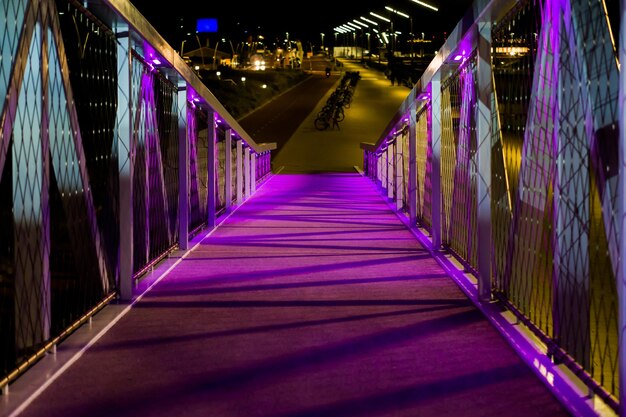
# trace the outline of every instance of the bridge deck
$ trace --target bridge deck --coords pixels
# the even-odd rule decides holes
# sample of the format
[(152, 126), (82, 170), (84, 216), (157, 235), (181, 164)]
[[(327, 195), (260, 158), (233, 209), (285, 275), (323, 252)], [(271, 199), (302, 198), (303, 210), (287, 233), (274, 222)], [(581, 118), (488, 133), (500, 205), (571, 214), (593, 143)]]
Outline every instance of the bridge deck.
[(24, 411), (23, 416), (273, 416), (397, 416), (555, 416), (568, 414), (543, 385), (402, 224), (368, 180), (355, 173), (329, 174), (277, 175), (198, 246)]

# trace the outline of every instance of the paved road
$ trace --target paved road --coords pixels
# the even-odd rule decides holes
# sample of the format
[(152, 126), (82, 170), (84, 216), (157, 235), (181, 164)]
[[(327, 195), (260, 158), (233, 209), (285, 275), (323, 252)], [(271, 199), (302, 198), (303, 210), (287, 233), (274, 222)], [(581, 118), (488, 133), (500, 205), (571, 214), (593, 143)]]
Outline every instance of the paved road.
[(323, 74), (314, 73), (307, 79), (290, 90), (274, 99), (257, 110), (243, 118), (239, 123), (257, 143), (276, 142), (278, 147), (277, 152), (290, 138), (300, 125), (315, 108), (320, 99), (328, 92), (339, 79), (339, 75), (333, 75), (327, 79)]
[(314, 119), (317, 112), (326, 101), (327, 97), (322, 98), (316, 107), (294, 133), (286, 144), (272, 154), (273, 169), (285, 168), (283, 172), (295, 173), (328, 172), (354, 172), (354, 166), (362, 167), (363, 152), (360, 148), (360, 142), (376, 142), (410, 92), (406, 86), (391, 86), (389, 81), (381, 72), (371, 69), (367, 69), (355, 62), (345, 61), (342, 71), (358, 71), (362, 77), (357, 83), (350, 109), (345, 109), (345, 119), (339, 123), (339, 129), (315, 130)]
[[(375, 142), (411, 90), (402, 86), (391, 86), (384, 74), (373, 69), (367, 69), (355, 62), (345, 61), (339, 71), (334, 71), (330, 78), (326, 78), (322, 70), (316, 71), (306, 80), (239, 121), (241, 125), (257, 143), (276, 142), (278, 147), (272, 154), (273, 169), (284, 168), (285, 172), (341, 172), (354, 171), (354, 166), (362, 166), (362, 151), (359, 146), (360, 142)], [(317, 131), (314, 127), (314, 117), (347, 71), (359, 71), (361, 78), (357, 85), (352, 104), (346, 111), (345, 120), (340, 123), (340, 130), (332, 129)]]

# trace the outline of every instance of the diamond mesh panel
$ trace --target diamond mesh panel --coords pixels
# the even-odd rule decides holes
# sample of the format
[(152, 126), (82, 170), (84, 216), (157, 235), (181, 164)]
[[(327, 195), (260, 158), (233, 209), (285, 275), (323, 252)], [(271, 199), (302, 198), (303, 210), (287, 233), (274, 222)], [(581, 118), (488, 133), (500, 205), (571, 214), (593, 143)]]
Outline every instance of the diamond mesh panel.
[[(0, 229), (0, 351), (4, 352), (0, 357), (0, 370), (2, 377), (6, 376), (17, 364), (15, 345), (15, 311), (14, 298), (15, 260), (14, 229), (12, 207), (12, 187), (13, 179), (12, 158), (9, 158), (4, 167), (4, 171), (0, 173), (0, 224), (4, 225)], [(12, 150), (10, 146), (8, 151), (11, 156)]]
[(133, 181), (133, 248), (134, 264), (132, 269), (135, 273), (148, 264), (149, 256), (149, 236), (150, 230), (148, 226), (149, 219), (148, 168), (148, 163), (146, 151), (146, 114), (143, 110), (142, 101), (142, 78), (149, 76), (147, 67), (137, 59), (133, 59), (131, 70), (132, 113), (134, 118), (133, 123), (134, 140), (135, 154)]
[(237, 186), (236, 174), (237, 170), (236, 149), (236, 141), (234, 136), (232, 141), (231, 160), (231, 184), (233, 201), (235, 201), (237, 196), (237, 192), (236, 188)]
[(403, 210), (407, 212), (409, 211), (409, 144), (409, 139), (408, 124), (403, 131), (404, 133), (400, 136), (402, 157), (401, 158), (402, 186), (401, 188), (402, 192)]
[(427, 180), (430, 187), (430, 177), (427, 173), (429, 162), (429, 155), (432, 155), (429, 125), (430, 111), (430, 101), (424, 105), (417, 111), (416, 118), (416, 150), (417, 184), (417, 218), (419, 223), (430, 231), (430, 206), (427, 207), (427, 201), (430, 195), (430, 188), (426, 190)]
[(37, 23), (30, 45), (23, 81), (19, 95), (16, 115), (14, 120), (12, 153), (13, 163), (13, 202), (15, 261), (15, 273), (13, 285), (15, 308), (15, 335), (9, 335), (16, 345), (17, 360), (21, 361), (34, 352), (49, 336), (50, 315), (49, 310), (49, 273), (46, 263), (50, 251), (48, 234), (49, 226), (49, 215), (47, 197), (48, 186), (45, 172), (48, 159), (47, 151), (41, 140), (41, 127), (43, 123), (42, 106), (43, 89), (40, 68), (42, 33), (41, 26)]
[(170, 82), (160, 77), (155, 77), (156, 103), (160, 150), (161, 156), (161, 166), (167, 201), (169, 233), (170, 237), (166, 245), (166, 249), (178, 241), (178, 201), (179, 185), (178, 181), (179, 161), (178, 130), (178, 95), (176, 86)]
[[(617, 394), (618, 381), (617, 366), (618, 334), (617, 321), (617, 294), (612, 263), (616, 264), (615, 231), (618, 222), (613, 213), (616, 206), (617, 142), (617, 69), (609, 26), (602, 3), (571, 1), (572, 26), (568, 26), (564, 21), (561, 32), (560, 69), (561, 112), (560, 137), (557, 171), (559, 199), (555, 245), (558, 249), (559, 259), (556, 284), (556, 318), (559, 344), (612, 393)], [(589, 38), (595, 46), (591, 47)]]
[(473, 54), (442, 86), (442, 190), (443, 196), (442, 243), (475, 268), (477, 263), (476, 252), (471, 250), (476, 246), (476, 142), (475, 121), (476, 91), (475, 80), (476, 60)]
[[(28, 0), (3, 0), (0, 4), (0, 97), (4, 106), (4, 99), (7, 93), (11, 72), (16, 54), (19, 40), (23, 28), (25, 10)], [(4, 109), (0, 107), (0, 115)]]
[[(177, 171), (177, 163), (178, 129), (174, 124), (177, 102), (177, 92), (175, 87), (135, 56), (132, 71), (132, 83), (136, 92), (133, 105), (135, 118), (134, 122), (136, 154), (133, 191), (134, 219), (134, 270), (136, 274), (141, 272), (144, 267), (160, 257), (176, 244)], [(165, 129), (160, 131), (159, 125)]]
[(225, 160), (226, 154), (225, 149), (225, 131), (218, 123), (218, 127), (216, 130), (216, 170), (216, 214), (222, 212), (225, 208)]
[(207, 220), (207, 156), (208, 148), (206, 124), (207, 120), (207, 115), (198, 109), (194, 109), (189, 128), (190, 130), (190, 232), (205, 224)]
[[(537, 38), (534, 34), (540, 32), (540, 18), (537, 6), (534, 1), (524, 1), (494, 28), (493, 37), (493, 71), (495, 83), (494, 87), (498, 110), (494, 117), (497, 122), (494, 129), (494, 143), (492, 155), (492, 209), (494, 260), (494, 289), (498, 292), (506, 292), (508, 288), (507, 271), (507, 252), (514, 200), (517, 190), (525, 127), (531, 94), (531, 90), (537, 46)], [(525, 52), (511, 55), (510, 50), (516, 47)]]
[[(493, 116), (497, 126), (492, 158), (494, 269), (494, 290), (508, 300), (560, 349), (572, 358), (606, 390), (615, 395), (618, 391), (617, 352), (618, 348), (617, 295), (612, 261), (616, 256), (611, 242), (617, 220), (613, 218), (616, 143), (615, 123), (617, 86), (614, 50), (604, 9), (612, 3), (577, 1), (558, 3), (558, 17), (551, 15), (552, 6), (531, 0), (518, 5), (494, 30), (494, 76), (498, 112)], [(564, 22), (564, 16), (570, 16), (560, 8), (571, 9), (572, 22)]]
[(106, 258), (106, 268), (114, 286), (117, 263), (119, 240), (119, 223), (118, 204), (119, 185), (117, 173), (117, 151), (114, 133), (116, 120), (117, 90), (116, 57), (116, 41), (112, 32), (103, 27), (101, 23), (86, 17), (82, 9), (64, 0), (57, 0), (57, 7), (66, 13), (58, 16), (65, 49), (65, 56), (69, 70), (69, 75), (81, 136), (85, 162), (89, 179), (89, 184)]
[[(112, 131), (105, 126), (114, 124), (114, 95), (116, 80), (107, 71), (115, 72), (115, 41), (106, 30), (65, 2), (58, 3), (67, 12), (63, 18), (52, 12), (50, 20), (34, 11), (41, 20), (35, 24), (34, 36), (30, 40), (23, 81), (20, 88), (9, 153), (0, 182), (0, 214), (3, 223), (0, 250), (0, 298), (2, 345), (3, 374), (13, 370), (45, 342), (59, 334), (95, 305), (114, 288), (115, 256), (117, 249), (116, 234), (99, 234), (103, 224), (117, 224), (115, 217), (117, 186), (108, 168), (115, 153), (112, 147)], [(0, 58), (0, 87), (4, 95), (16, 53), (16, 39), (22, 32), (25, 2), (4, 1), (0, 10), (1, 41)], [(113, 201), (109, 207), (100, 205), (106, 200)], [(98, 201), (98, 195), (110, 194)]]
[(70, 325), (108, 294), (114, 283), (106, 267), (100, 269), (101, 263), (106, 264), (101, 242), (87, 171), (81, 161), (85, 160), (82, 144), (73, 126), (72, 115), (67, 101), (57, 53), (53, 37), (49, 33), (49, 62), (48, 105), (50, 152), (52, 161), (50, 195), (51, 227), (51, 252), (50, 267), (52, 278), (52, 333), (58, 334)]

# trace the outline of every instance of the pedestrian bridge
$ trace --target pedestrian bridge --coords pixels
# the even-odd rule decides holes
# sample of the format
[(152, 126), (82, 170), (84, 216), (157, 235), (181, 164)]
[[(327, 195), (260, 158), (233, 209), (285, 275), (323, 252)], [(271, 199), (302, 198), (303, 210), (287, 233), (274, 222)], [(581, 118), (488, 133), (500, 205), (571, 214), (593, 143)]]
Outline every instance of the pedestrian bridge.
[[(0, 114), (0, 342), (2, 413), (8, 416), (421, 416), (442, 415), (487, 416), (623, 415), (625, 350), (620, 340), (625, 327), (624, 210), (624, 79), (618, 68), (624, 53), (614, 45), (621, 26), (607, 16), (605, 3), (576, 0), (476, 0), (412, 90), (363, 77), (353, 99), (380, 117), (354, 117), (339, 131), (314, 133), (338, 135), (346, 141), (291, 139), (288, 145), (323, 155), (319, 148), (359, 157), (337, 170), (288, 169), (290, 156), (273, 143), (257, 143), (128, 0), (4, 0), (0, 9)], [(394, 109), (388, 116), (382, 109), (391, 102)], [(389, 101), (400, 90), (402, 101)]]

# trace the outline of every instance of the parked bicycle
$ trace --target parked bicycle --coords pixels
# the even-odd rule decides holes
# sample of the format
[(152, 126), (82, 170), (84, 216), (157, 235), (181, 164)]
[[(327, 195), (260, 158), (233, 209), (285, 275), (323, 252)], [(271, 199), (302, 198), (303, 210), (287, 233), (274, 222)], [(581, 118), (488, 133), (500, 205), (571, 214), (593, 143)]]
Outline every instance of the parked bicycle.
[(352, 101), (353, 93), (357, 82), (360, 78), (359, 72), (347, 72), (341, 80), (339, 86), (332, 92), (327, 101), (314, 120), (314, 125), (317, 130), (325, 130), (331, 127), (337, 127), (339, 130), (339, 122), (343, 121), (345, 117), (344, 108), (349, 108)]

